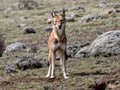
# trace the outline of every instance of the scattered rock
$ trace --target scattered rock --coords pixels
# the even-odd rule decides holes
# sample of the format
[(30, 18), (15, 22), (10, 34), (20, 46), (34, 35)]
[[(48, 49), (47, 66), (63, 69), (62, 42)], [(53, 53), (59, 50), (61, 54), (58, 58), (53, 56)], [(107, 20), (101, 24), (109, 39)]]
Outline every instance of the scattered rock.
[(36, 32), (33, 28), (32, 26), (25, 26), (23, 29), (23, 33), (25, 34), (36, 33)]
[(107, 5), (105, 3), (101, 3), (97, 5), (94, 6), (97, 8), (105, 8)]
[(92, 43), (89, 49), (90, 50), (90, 54), (96, 56), (100, 55), (107, 56), (116, 55), (120, 54), (120, 30), (116, 30), (112, 31), (109, 31), (104, 33), (95, 39)]
[(8, 7), (4, 12), (5, 17), (7, 15), (9, 15), (9, 14), (13, 9), (10, 7)]
[(69, 8), (68, 11), (72, 11), (76, 10), (79, 11), (77, 10), (81, 11), (84, 11), (85, 13), (85, 9), (81, 6), (74, 6), (76, 7)]
[(10, 6), (13, 10), (18, 9), (20, 9), (20, 5), (21, 6), (19, 2), (17, 2), (10, 5)]
[(84, 16), (80, 19), (80, 22), (88, 22), (93, 20), (94, 18), (95, 20), (95, 15), (89, 14), (88, 14)]
[(75, 54), (75, 58), (79, 58), (88, 57), (89, 55), (89, 45), (86, 46), (82, 48)]
[(8, 66), (5, 68), (5, 72), (8, 73), (12, 73), (17, 72), (15, 67), (13, 66)]
[(103, 12), (95, 16), (97, 17), (94, 19), (102, 19), (110, 17), (117, 12), (115, 11), (117, 10), (110, 10)]
[(15, 67), (22, 70), (30, 69), (35, 68), (41, 68), (42, 66), (42, 65), (39, 61), (34, 58), (30, 56), (24, 56), (20, 57), (17, 57), (17, 60), (14, 64)]
[[(76, 45), (68, 45), (67, 48), (67, 56), (73, 58), (83, 57), (87, 57), (87, 53), (82, 53), (82, 50), (84, 50), (84, 52), (87, 52), (85, 48), (88, 46), (89, 46), (89, 42), (85, 43)], [(81, 52), (81, 53), (80, 54), (80, 52)], [(84, 55), (83, 56), (83, 54), (84, 54)]]
[(0, 35), (0, 57), (1, 57), (5, 49), (5, 46), (4, 39), (2, 35)]
[(6, 47), (5, 52), (6, 54), (8, 52), (19, 51), (26, 48), (26, 45), (20, 42), (15, 42), (17, 43), (14, 43)]
[(69, 22), (74, 22), (75, 21), (74, 17), (66, 17), (66, 21)]
[(71, 17), (75, 18), (80, 16), (74, 13), (70, 15), (72, 16)]
[(29, 25), (26, 24), (22, 24), (18, 25), (18, 27), (25, 27)]
[(120, 3), (101, 3), (97, 5), (94, 6), (97, 8), (104, 8), (108, 7), (113, 8), (120, 8)]
[(109, 3), (108, 2), (107, 7), (119, 8), (120, 8), (120, 3)]
[(19, 0), (20, 5), (19, 6), (20, 9), (26, 9), (30, 10), (31, 9), (38, 8), (42, 7), (43, 3), (42, 5), (38, 0)]
[(119, 13), (120, 11), (120, 10), (112, 9), (114, 10), (108, 10), (99, 14), (96, 15), (88, 14), (82, 17), (80, 20), (81, 24), (83, 22), (88, 22), (94, 20), (107, 18), (113, 16), (115, 13)]

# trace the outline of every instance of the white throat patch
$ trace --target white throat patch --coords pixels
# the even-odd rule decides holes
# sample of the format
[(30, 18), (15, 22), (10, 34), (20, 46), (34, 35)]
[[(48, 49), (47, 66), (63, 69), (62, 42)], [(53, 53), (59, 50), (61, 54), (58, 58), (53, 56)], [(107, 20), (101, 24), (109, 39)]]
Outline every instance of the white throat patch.
[(59, 35), (61, 36), (63, 32), (64, 25), (63, 24), (61, 29), (58, 29), (60, 28), (56, 25), (53, 25), (53, 28), (56, 28)]

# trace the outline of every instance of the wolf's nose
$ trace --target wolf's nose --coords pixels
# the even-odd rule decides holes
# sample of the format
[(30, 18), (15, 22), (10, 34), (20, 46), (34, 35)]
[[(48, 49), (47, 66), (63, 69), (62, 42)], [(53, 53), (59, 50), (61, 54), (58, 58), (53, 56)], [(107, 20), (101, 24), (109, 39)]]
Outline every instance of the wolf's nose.
[(61, 27), (63, 26), (59, 26), (59, 29), (63, 28)]

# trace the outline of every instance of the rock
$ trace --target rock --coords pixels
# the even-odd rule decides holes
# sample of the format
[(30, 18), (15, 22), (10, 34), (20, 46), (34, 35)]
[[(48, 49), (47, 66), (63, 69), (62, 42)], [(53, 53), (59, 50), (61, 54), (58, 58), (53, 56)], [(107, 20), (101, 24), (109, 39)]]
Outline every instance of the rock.
[(4, 39), (2, 35), (0, 35), (0, 57), (1, 57), (5, 49), (5, 46)]
[(51, 18), (47, 19), (46, 23), (47, 22), (49, 25), (52, 21)]
[(115, 31), (110, 31), (106, 32), (99, 36), (94, 40), (90, 46), (89, 50), (90, 54), (96, 56), (100, 55), (107, 56), (116, 55), (120, 54), (120, 30), (113, 30)]
[(19, 0), (20, 5), (19, 6), (20, 9), (28, 9), (28, 10), (36, 8), (39, 8), (43, 5), (41, 4), (40, 3), (38, 0)]
[(29, 25), (26, 24), (19, 24), (18, 27), (25, 27)]
[(39, 61), (34, 58), (30, 56), (24, 56), (20, 57), (17, 57), (17, 60), (14, 64), (15, 67), (22, 70), (30, 69), (35, 68), (41, 68), (42, 66), (42, 65)]
[(43, 66), (49, 66), (49, 62), (47, 58), (48, 57), (44, 58), (43, 59)]
[(107, 5), (105, 3), (101, 3), (97, 5), (94, 6), (97, 8), (105, 8)]
[(9, 7), (4, 11), (4, 15), (9, 15), (10, 13), (13, 9), (10, 7)]
[(6, 47), (5, 52), (5, 53), (8, 52), (19, 51), (26, 48), (26, 45), (20, 42), (15, 42), (17, 43), (14, 43)]
[(74, 22), (75, 21), (74, 17), (66, 17), (66, 21), (69, 22)]
[(109, 3), (108, 2), (107, 7), (119, 8), (120, 8), (120, 3)]
[(93, 20), (94, 18), (95, 20), (95, 15), (89, 14), (88, 14), (84, 16), (80, 19), (80, 22), (88, 22)]
[(101, 3), (97, 5), (94, 6), (97, 8), (104, 8), (108, 7), (113, 8), (120, 8), (120, 3)]
[(85, 9), (81, 6), (74, 6), (76, 7), (69, 8), (68, 11), (75, 11), (73, 10), (85, 11)]
[(23, 29), (23, 33), (25, 34), (36, 33), (36, 32), (33, 28), (32, 26), (25, 26)]
[(16, 68), (13, 66), (8, 66), (5, 68), (5, 72), (8, 73), (12, 73), (16, 72)]
[(20, 9), (20, 4), (21, 3), (17, 2), (10, 5), (10, 6), (13, 10), (18, 9)]
[(90, 56), (89, 55), (89, 50), (88, 52), (89, 48), (89, 44), (88, 46), (86, 46), (82, 48), (75, 54), (75, 58), (82, 58)]
[[(86, 49), (87, 51), (87, 46), (89, 46), (89, 42), (86, 42), (86, 43), (75, 45), (67, 45), (67, 56), (72, 58), (85, 57), (87, 57), (87, 52)], [(86, 52), (86, 53), (83, 53), (83, 51)], [(84, 54), (84, 56), (82, 55)], [(81, 53), (80, 54), (80, 52), (81, 52)]]
[(110, 10), (103, 12), (98, 15), (97, 14), (95, 19), (102, 19), (110, 17), (116, 13), (118, 11), (116, 10)]
[(74, 13), (70, 15), (72, 16), (71, 17), (75, 18), (80, 16)]

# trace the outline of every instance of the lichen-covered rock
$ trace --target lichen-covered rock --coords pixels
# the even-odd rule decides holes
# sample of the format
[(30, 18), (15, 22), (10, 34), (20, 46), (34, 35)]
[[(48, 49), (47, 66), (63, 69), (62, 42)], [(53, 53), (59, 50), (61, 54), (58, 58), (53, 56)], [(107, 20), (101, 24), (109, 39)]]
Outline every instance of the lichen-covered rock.
[(20, 42), (16, 42), (16, 43), (11, 44), (6, 47), (5, 52), (6, 54), (8, 52), (19, 51), (26, 48), (26, 45)]
[(80, 22), (88, 22), (93, 20), (94, 18), (95, 20), (95, 15), (89, 14), (88, 14), (84, 16), (80, 19)]
[(4, 39), (2, 35), (0, 35), (0, 57), (1, 57), (5, 49), (5, 46)]
[(69, 22), (74, 22), (75, 21), (74, 17), (66, 17), (66, 21)]
[[(73, 58), (85, 57), (89, 56), (87, 54), (87, 51), (86, 50), (89, 45), (90, 45), (89, 42), (86, 42), (86, 43), (74, 45), (67, 45), (67, 56)], [(82, 55), (84, 54), (84, 56)], [(84, 53), (83, 52), (84, 50)], [(80, 54), (80, 52), (81, 52), (81, 53)], [(85, 52), (86, 52), (86, 53), (85, 54)]]
[(96, 38), (92, 43), (89, 49), (91, 55), (97, 56), (98, 55), (108, 56), (120, 54), (120, 30), (116, 30), (112, 31), (109, 31), (104, 33)]
[(73, 10), (85, 11), (84, 7), (80, 6), (74, 6), (76, 7), (72, 7), (67, 10), (70, 11), (75, 11)]
[(23, 29), (23, 33), (25, 34), (36, 33), (35, 28), (34, 30), (32, 26), (25, 26)]
[(24, 56), (20, 57), (17, 57), (17, 60), (14, 64), (15, 67), (19, 69), (24, 70), (34, 68), (41, 68), (42, 66), (42, 65), (39, 61), (34, 58), (30, 56)]
[(8, 73), (12, 73), (16, 72), (16, 68), (13, 66), (8, 66), (5, 68), (5, 72)]

